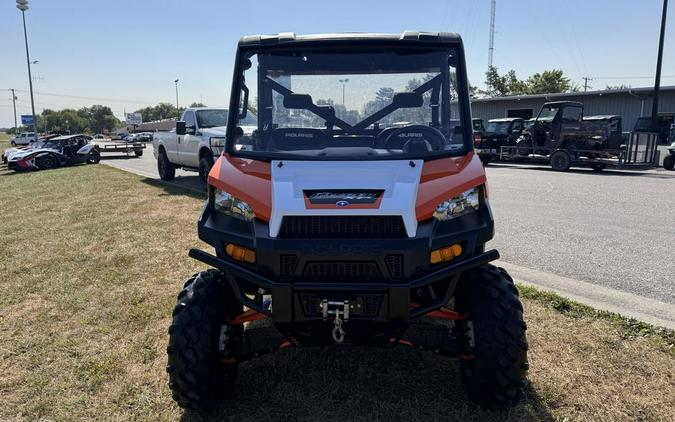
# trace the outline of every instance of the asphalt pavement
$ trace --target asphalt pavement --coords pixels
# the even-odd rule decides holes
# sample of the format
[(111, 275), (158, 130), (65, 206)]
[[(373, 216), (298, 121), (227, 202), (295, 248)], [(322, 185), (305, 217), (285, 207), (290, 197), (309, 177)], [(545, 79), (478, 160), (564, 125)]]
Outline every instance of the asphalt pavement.
[[(146, 177), (153, 179), (159, 179), (157, 168), (157, 162), (153, 155), (153, 148), (151, 143), (147, 143), (142, 157), (126, 156), (122, 154), (102, 153), (101, 159), (101, 163)], [(194, 190), (203, 191), (197, 172), (181, 170), (177, 168), (175, 180), (166, 183)]]
[[(675, 173), (660, 169), (643, 172), (605, 171), (597, 173), (584, 169), (556, 173), (546, 166), (497, 164), (487, 167), (490, 200), (495, 220), (495, 239), (488, 244), (488, 248), (498, 248), (502, 257), (499, 263), (510, 271), (516, 280), (558, 292), (595, 307), (629, 315), (648, 322), (675, 328), (675, 221), (672, 214), (675, 209)], [(115, 158), (103, 155), (102, 163), (151, 178), (158, 178), (152, 146), (148, 145), (142, 158)], [(196, 173), (178, 170), (172, 184), (195, 190), (202, 190)]]

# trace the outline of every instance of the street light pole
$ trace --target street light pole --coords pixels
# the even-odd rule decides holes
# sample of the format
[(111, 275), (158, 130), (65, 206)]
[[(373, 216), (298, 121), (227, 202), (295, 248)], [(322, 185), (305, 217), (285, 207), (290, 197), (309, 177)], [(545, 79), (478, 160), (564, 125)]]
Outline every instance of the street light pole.
[(657, 64), (654, 87), (653, 105), (652, 110), (651, 122), (652, 130), (657, 131), (658, 121), (658, 110), (659, 96), (661, 73), (663, 50), (664, 40), (666, 21), (668, 0), (663, 0), (663, 4), (661, 26), (657, 60)]
[(176, 107), (178, 115), (178, 118), (180, 118), (179, 104), (178, 95), (178, 85), (179, 79), (175, 79), (174, 83), (175, 83), (176, 101)]
[(347, 78), (345, 79), (340, 79), (339, 82), (342, 83), (342, 104), (346, 109), (345, 102), (345, 87), (347, 82), (349, 82), (349, 79)]
[(16, 7), (21, 11), (22, 15), (23, 26), (25, 43), (28, 72), (29, 85), (31, 102), (31, 107), (33, 122), (33, 128), (36, 140), (38, 136), (37, 123), (35, 111), (33, 91), (31, 69), (31, 65), (28, 46), (26, 26), (25, 15), (25, 11), (29, 9), (28, 2), (27, 0), (16, 0)]

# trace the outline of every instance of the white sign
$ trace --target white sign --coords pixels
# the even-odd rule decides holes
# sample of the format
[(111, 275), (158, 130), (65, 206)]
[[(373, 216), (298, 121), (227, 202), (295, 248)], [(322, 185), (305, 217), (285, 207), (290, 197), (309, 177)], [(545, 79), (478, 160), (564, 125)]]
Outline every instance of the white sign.
[(142, 122), (142, 117), (141, 113), (127, 113), (126, 116), (126, 124), (129, 125), (140, 125)]

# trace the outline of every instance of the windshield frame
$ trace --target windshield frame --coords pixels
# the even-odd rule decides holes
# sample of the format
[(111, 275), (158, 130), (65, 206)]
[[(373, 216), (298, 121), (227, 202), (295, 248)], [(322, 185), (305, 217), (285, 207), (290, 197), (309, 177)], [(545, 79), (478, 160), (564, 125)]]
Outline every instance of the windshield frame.
[[(228, 122), (226, 133), (226, 145), (224, 153), (232, 156), (262, 161), (283, 160), (310, 161), (361, 161), (422, 159), (426, 161), (451, 157), (464, 156), (473, 151), (473, 135), (464, 50), (461, 41), (428, 42), (390, 41), (379, 40), (339, 42), (318, 39), (316, 40), (299, 42), (286, 46), (238, 46), (234, 67)], [(402, 50), (408, 51), (415, 50), (421, 53), (440, 52), (453, 49), (457, 61), (455, 66), (457, 99), (462, 131), (463, 147), (413, 159), (407, 156), (380, 155), (318, 156), (305, 156), (297, 154), (273, 151), (267, 151), (264, 155), (257, 151), (236, 150), (235, 145), (240, 106), (241, 102), (246, 96), (243, 78), (245, 70), (242, 66), (245, 57), (249, 57), (254, 54), (263, 54), (284, 51), (300, 51), (310, 49), (324, 53), (360, 53)]]

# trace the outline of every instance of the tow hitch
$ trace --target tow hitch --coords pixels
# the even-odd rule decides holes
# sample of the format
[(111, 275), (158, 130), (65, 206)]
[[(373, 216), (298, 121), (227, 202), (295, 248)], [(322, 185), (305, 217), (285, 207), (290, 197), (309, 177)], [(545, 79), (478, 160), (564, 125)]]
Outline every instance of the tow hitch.
[[(329, 315), (334, 315), (334, 327), (332, 331), (332, 337), (337, 344), (341, 344), (344, 340), (346, 332), (342, 327), (343, 323), (349, 320), (350, 304), (348, 300), (340, 301), (330, 301), (326, 299), (322, 299), (321, 305), (323, 320), (327, 322)], [(344, 320), (340, 317), (344, 317)]]

